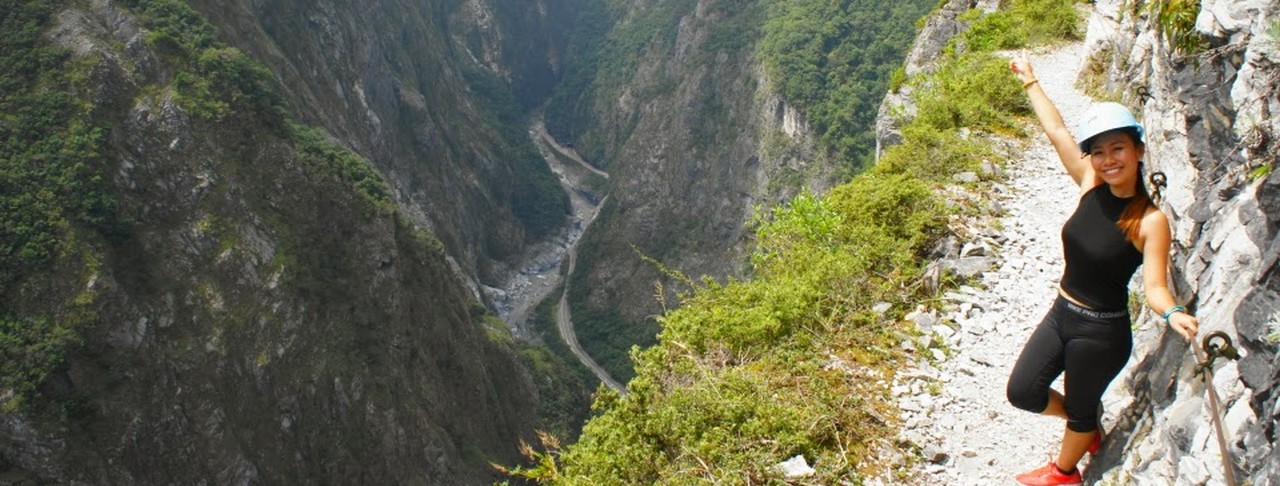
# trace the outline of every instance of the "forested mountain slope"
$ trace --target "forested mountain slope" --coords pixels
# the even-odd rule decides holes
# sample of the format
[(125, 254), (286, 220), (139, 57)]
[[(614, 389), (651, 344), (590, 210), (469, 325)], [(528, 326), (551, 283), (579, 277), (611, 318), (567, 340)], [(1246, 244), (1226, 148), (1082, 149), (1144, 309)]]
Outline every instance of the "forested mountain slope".
[[(437, 29), (449, 14), (474, 20), (457, 2), (192, 4), (219, 21), (213, 25), (183, 1), (6, 1), (0, 6), (3, 64), (0, 259), (0, 481), (45, 483), (484, 483), (493, 473), (486, 462), (515, 456), (518, 437), (532, 434), (540, 401), (505, 327), (477, 302), (467, 280), (563, 222), (563, 193), (537, 187), (551, 176), (539, 159), (521, 156), (529, 141), (495, 99), (506, 91), (480, 92), (502, 74), (535, 91), (547, 89), (549, 65), (522, 51), (484, 60), (495, 73), (456, 61), (454, 40)], [(490, 40), (459, 26), (456, 40), (473, 40), (477, 52), (498, 53)], [(507, 45), (554, 51), (550, 43), (507, 41)], [(498, 70), (514, 57), (529, 63)], [(375, 22), (381, 30), (340, 20)], [(267, 70), (253, 57), (279, 62)]]

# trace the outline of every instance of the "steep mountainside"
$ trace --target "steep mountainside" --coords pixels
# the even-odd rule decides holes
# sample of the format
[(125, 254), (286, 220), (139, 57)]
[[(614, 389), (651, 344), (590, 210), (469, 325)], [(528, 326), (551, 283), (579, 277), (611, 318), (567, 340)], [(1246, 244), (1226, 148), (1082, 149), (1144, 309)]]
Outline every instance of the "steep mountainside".
[(267, 64), (304, 121), (327, 129), (352, 149), (366, 157), (386, 175), (397, 200), (407, 207), (415, 222), (430, 226), (468, 277), (484, 285), (500, 286), (525, 247), (550, 235), (566, 222), (567, 198), (529, 141), (521, 110), (540, 102), (557, 80), (563, 39), (558, 36), (570, 29), (579, 0), (452, 0), (367, 2), (338, 0), (259, 2), (247, 1), (220, 2), (197, 0), (188, 2), (212, 20), (224, 39)]
[[(776, 206), (806, 188), (820, 193), (831, 186), (839, 171), (849, 169), (858, 162), (841, 149), (844, 139), (868, 136), (875, 105), (887, 84), (887, 72), (899, 62), (910, 39), (910, 25), (932, 5), (931, 1), (902, 2), (891, 10), (870, 2), (783, 2), (752, 0), (656, 0), (639, 2), (606, 1), (587, 6), (566, 72), (566, 79), (548, 109), (548, 128), (560, 138), (574, 141), (579, 152), (611, 173), (611, 195), (582, 243), (576, 274), (572, 276), (573, 315), (581, 343), (617, 377), (631, 376), (627, 353), (632, 344), (652, 344), (664, 303), (674, 305), (673, 289), (685, 288), (655, 264), (692, 276), (741, 277), (749, 273), (745, 258), (753, 243), (749, 227), (755, 208)], [(778, 54), (772, 65), (760, 47), (763, 39), (774, 34)], [(825, 90), (842, 91), (843, 100), (822, 105), (812, 100)], [(797, 86), (802, 94), (787, 98), (787, 88)], [(864, 84), (841, 84), (846, 77)], [(811, 127), (816, 118), (827, 125)], [(812, 79), (817, 72), (831, 78)]]
[[(529, 60), (550, 46), (502, 36), (476, 2), (332, 3), (194, 3), (220, 22), (217, 30), (180, 0), (4, 1), (0, 6), (3, 43), (0, 191), (3, 214), (0, 285), (0, 482), (155, 484), (235, 483), (481, 483), (493, 473), (486, 461), (508, 461), (535, 424), (536, 392), (503, 327), (478, 304), (447, 254), (459, 255), (465, 271), (516, 255), (524, 242), (561, 224), (563, 195), (538, 189), (548, 171), (522, 155), (523, 126), (512, 132), (494, 80), (505, 75), (533, 92), (544, 89), (550, 64)], [(534, 28), (547, 20), (535, 4), (520, 3), (497, 22)], [(469, 44), (486, 68), (467, 73), (451, 48)], [(277, 63), (266, 72), (244, 53)]]

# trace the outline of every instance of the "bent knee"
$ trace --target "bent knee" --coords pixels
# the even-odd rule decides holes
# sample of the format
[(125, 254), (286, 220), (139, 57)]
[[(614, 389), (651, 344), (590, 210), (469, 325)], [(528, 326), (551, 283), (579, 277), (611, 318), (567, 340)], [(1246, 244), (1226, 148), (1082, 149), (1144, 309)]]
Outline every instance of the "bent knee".
[(1006, 389), (1006, 397), (1010, 404), (1019, 409), (1035, 413), (1041, 413), (1047, 408), (1049, 398), (1047, 390), (1036, 389), (1029, 387), (1020, 387), (1010, 383)]

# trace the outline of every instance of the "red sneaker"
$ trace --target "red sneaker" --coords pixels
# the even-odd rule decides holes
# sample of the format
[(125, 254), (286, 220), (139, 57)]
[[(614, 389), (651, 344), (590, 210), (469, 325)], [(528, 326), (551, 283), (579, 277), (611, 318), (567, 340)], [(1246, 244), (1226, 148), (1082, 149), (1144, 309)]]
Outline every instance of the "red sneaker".
[(1025, 486), (1078, 486), (1082, 484), (1082, 477), (1078, 469), (1071, 474), (1063, 474), (1052, 461), (1045, 466), (1029, 472), (1017, 475), (1015, 478), (1018, 484)]

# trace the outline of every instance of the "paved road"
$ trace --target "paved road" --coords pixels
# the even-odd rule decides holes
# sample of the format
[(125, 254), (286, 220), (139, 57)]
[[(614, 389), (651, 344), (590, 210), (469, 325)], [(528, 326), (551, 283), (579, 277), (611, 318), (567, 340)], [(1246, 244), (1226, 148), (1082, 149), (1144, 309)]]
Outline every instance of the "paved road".
[[(568, 302), (569, 288), (569, 278), (566, 276), (563, 292), (559, 303), (557, 317), (557, 327), (562, 338), (581, 362), (585, 365), (603, 382), (610, 388), (625, 395), (626, 393), (625, 387), (614, 379), (582, 348), (577, 339), (572, 322)], [(569, 265), (567, 275), (572, 276), (576, 262), (576, 248), (569, 252)]]
[[(563, 292), (560, 298), (557, 315), (557, 326), (560, 336), (576, 357), (610, 388), (623, 394), (626, 394), (625, 386), (617, 381), (584, 350), (578, 341), (572, 320), (568, 300), (570, 289), (569, 280), (574, 271), (576, 263), (576, 247), (579, 240), (571, 242), (568, 253), (569, 267), (563, 279)], [(596, 204), (586, 200), (577, 192), (581, 177), (563, 169), (562, 162), (551, 157), (546, 157), (554, 172), (558, 174), (562, 183), (574, 201), (574, 214), (581, 218), (584, 232), (594, 220), (607, 200), (607, 196)], [(572, 149), (561, 145), (546, 131), (544, 122), (538, 116), (531, 129), (545, 144), (565, 157), (574, 161), (594, 173), (607, 179), (609, 174), (589, 164)]]
[(599, 169), (587, 162), (578, 155), (574, 149), (562, 146), (546, 131), (545, 124), (539, 119), (534, 125), (534, 129), (541, 138), (550, 146), (563, 155), (573, 160), (594, 173), (608, 179), (610, 175), (606, 172)]

